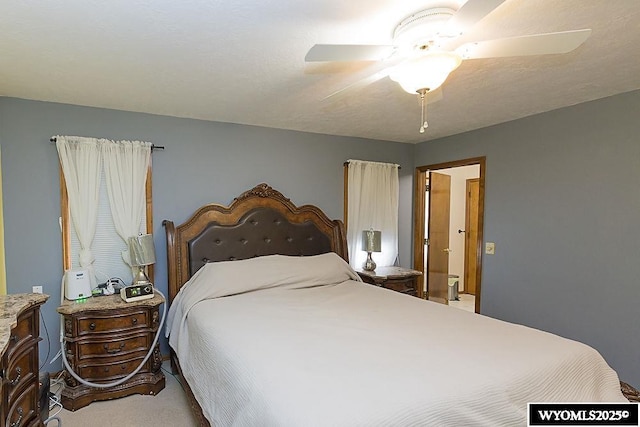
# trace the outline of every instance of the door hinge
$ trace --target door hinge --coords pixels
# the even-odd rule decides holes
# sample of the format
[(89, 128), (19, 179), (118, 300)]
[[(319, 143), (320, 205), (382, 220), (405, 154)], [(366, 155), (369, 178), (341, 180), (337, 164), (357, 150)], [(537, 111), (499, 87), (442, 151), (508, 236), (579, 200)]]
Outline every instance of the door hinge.
[(426, 192), (430, 191), (430, 185), (426, 185), (425, 190)]
[(424, 241), (424, 245), (428, 245), (427, 246), (431, 243), (429, 243), (429, 239), (425, 238)]

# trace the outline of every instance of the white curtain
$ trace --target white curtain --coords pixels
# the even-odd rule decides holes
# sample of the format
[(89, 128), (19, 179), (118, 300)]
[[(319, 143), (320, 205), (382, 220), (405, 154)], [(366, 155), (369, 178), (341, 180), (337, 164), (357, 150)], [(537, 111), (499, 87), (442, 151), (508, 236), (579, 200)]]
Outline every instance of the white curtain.
[(372, 257), (378, 266), (390, 266), (395, 264), (398, 256), (398, 208), (399, 192), (398, 165), (385, 163), (371, 162), (356, 160), (348, 160), (348, 189), (347, 236), (350, 264), (355, 268), (360, 268), (365, 261), (367, 254), (362, 249), (362, 231), (372, 229), (381, 231), (382, 244), (380, 253), (373, 253)]
[(92, 288), (96, 287), (95, 278), (95, 273), (93, 264), (95, 260), (91, 250), (91, 246), (95, 233), (97, 217), (101, 164), (101, 153), (98, 140), (94, 138), (56, 136), (56, 144), (65, 180), (68, 195), (70, 215), (80, 244), (79, 261), (81, 267), (87, 269), (92, 282)]
[[(103, 156), (104, 168), (110, 207), (115, 228), (119, 236), (127, 243), (129, 237), (138, 235), (146, 200), (145, 193), (147, 172), (151, 156), (151, 143), (138, 141), (103, 141), (101, 145)], [(122, 258), (127, 264), (131, 265), (128, 248), (122, 252)]]

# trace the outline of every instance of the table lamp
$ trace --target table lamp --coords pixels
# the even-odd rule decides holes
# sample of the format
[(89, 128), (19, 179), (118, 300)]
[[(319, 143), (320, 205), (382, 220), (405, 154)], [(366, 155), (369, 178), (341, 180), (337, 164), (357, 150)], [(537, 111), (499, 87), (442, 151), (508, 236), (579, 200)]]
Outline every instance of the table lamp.
[(138, 273), (134, 276), (132, 285), (147, 285), (152, 284), (145, 271), (145, 266), (156, 263), (153, 236), (150, 234), (139, 234), (141, 235), (129, 237), (129, 249), (131, 265), (133, 267), (138, 267)]
[(363, 269), (367, 271), (374, 271), (376, 267), (376, 264), (373, 260), (371, 256), (372, 252), (381, 252), (381, 232), (370, 229), (362, 232), (362, 250), (367, 252), (367, 259), (363, 265)]

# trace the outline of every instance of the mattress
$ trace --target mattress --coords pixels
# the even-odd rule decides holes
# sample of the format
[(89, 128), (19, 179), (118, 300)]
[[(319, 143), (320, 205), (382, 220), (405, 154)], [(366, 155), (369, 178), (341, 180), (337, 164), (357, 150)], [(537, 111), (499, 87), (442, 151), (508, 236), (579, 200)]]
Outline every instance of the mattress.
[[(315, 277), (315, 268), (282, 268), (290, 261), (282, 258), (273, 269), (287, 276), (273, 286), (273, 277), (264, 278), (257, 273), (270, 270), (263, 264), (274, 260), (259, 260), (241, 267), (242, 272), (204, 275), (194, 281), (208, 290), (203, 292), (195, 286), (188, 290), (194, 295), (179, 295), (174, 302), (169, 328), (171, 345), (178, 355), (183, 373), (207, 418), (216, 426), (323, 426), (526, 425), (527, 402), (627, 402), (620, 390), (618, 377), (597, 351), (586, 345), (548, 333), (408, 296), (360, 282), (350, 269), (334, 259), (321, 261), (321, 280), (305, 285), (309, 275)], [(210, 291), (217, 286), (209, 282), (221, 281), (223, 290)], [(252, 282), (251, 275), (261, 276)], [(228, 292), (240, 288), (242, 292)]]

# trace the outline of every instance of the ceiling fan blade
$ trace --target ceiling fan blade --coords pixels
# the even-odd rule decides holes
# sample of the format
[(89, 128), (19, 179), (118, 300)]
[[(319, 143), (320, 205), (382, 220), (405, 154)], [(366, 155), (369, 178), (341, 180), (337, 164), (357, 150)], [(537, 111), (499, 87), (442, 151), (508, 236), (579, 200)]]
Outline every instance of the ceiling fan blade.
[(531, 35), (468, 43), (461, 46), (455, 51), (465, 59), (470, 59), (517, 56), (552, 54), (560, 54), (570, 52), (582, 44), (591, 35), (591, 29), (584, 29), (570, 31)]
[(387, 76), (390, 72), (389, 68), (385, 68), (367, 76), (359, 79), (330, 94), (322, 99), (324, 101), (335, 101), (339, 100), (343, 98), (354, 91), (361, 89)]
[(340, 89), (328, 95), (321, 100), (325, 101), (336, 101), (352, 93), (388, 76), (394, 66), (405, 60), (401, 57), (397, 56), (390, 59), (376, 63), (362, 71), (351, 76), (351, 82)]
[(454, 15), (447, 23), (447, 32), (451, 32), (452, 35), (458, 35), (467, 30), (502, 4), (506, 0), (468, 0)]
[(306, 62), (344, 61), (372, 61), (381, 60), (387, 58), (392, 54), (394, 47), (390, 45), (343, 45), (315, 44), (308, 52), (305, 57)]

